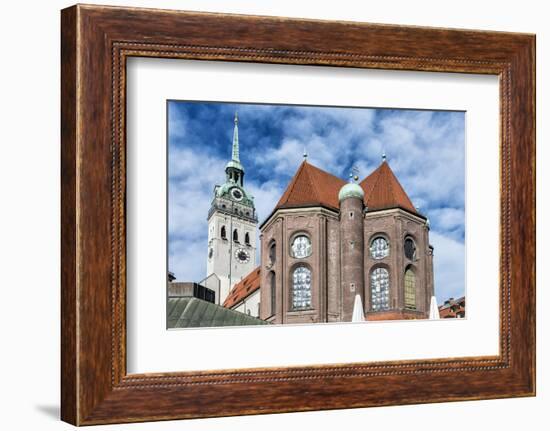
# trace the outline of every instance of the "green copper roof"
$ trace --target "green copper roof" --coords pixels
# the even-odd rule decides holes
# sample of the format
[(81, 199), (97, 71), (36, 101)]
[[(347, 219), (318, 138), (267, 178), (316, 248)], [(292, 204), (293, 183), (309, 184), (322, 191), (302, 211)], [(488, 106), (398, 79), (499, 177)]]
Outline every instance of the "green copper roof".
[(258, 318), (233, 310), (212, 303), (204, 300), (193, 297), (170, 297), (168, 300), (167, 312), (168, 320), (168, 328), (212, 327), (237, 326), (260, 325), (265, 325), (269, 323)]
[(232, 149), (232, 160), (238, 162), (240, 161), (239, 156), (239, 148), (238, 127), (238, 116), (236, 112), (234, 122), (235, 126), (234, 127), (233, 144)]
[(244, 172), (244, 168), (240, 162), (239, 139), (238, 132), (238, 116), (235, 112), (234, 125), (234, 130), (232, 148), (232, 159), (228, 162), (226, 166), (226, 171), (228, 168), (232, 168), (240, 170)]
[(232, 160), (228, 162), (226, 166), (226, 169), (230, 168), (234, 168), (240, 170), (244, 172), (244, 168), (240, 162), (238, 161)]
[(249, 195), (245, 189), (229, 179), (229, 181), (227, 181), (216, 189), (216, 197), (222, 197), (225, 195), (227, 195), (232, 188), (238, 188), (243, 194), (244, 198), (242, 202), (244, 204), (253, 205), (254, 199), (251, 195)]
[(364, 196), (364, 192), (362, 188), (356, 183), (348, 183), (341, 188), (339, 192), (339, 201), (349, 198), (358, 198), (363, 200)]

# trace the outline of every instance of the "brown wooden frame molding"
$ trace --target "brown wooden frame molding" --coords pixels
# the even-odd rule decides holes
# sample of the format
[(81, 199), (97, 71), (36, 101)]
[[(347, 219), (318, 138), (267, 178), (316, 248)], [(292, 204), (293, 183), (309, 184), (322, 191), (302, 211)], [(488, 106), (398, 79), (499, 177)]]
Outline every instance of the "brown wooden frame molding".
[[(61, 330), (62, 348), (61, 419), (76, 425), (360, 407), (535, 395), (535, 35), (247, 16), (78, 5), (62, 11), (61, 41), (62, 173), (62, 321)], [(428, 360), (235, 370), (127, 375), (126, 370), (125, 285), (125, 150), (126, 59), (132, 56), (410, 70), (492, 74), (500, 76), (501, 201), (500, 232), (500, 355), (493, 357), (471, 357)]]

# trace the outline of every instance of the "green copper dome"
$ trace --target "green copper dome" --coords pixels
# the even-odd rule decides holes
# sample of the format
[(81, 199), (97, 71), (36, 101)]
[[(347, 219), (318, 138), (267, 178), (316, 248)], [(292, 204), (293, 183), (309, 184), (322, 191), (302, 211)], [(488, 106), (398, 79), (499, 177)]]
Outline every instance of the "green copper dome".
[(364, 196), (364, 192), (362, 188), (358, 184), (354, 183), (348, 183), (340, 189), (338, 197), (340, 202), (345, 199), (350, 198), (357, 198), (363, 200)]

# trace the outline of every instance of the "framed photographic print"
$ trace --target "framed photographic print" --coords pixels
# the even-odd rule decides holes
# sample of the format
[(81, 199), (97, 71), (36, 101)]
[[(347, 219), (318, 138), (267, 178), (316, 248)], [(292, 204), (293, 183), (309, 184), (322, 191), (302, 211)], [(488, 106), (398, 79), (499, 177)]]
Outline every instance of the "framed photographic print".
[(534, 35), (79, 5), (62, 11), (62, 420), (78, 425), (360, 407), (535, 395), (535, 238)]

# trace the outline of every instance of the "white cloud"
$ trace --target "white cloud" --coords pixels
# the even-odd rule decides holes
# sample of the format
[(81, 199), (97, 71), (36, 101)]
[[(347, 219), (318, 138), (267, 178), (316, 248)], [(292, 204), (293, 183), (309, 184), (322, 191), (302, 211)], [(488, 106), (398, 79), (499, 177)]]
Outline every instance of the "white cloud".
[(207, 235), (207, 216), (212, 198), (214, 185), (224, 182), (224, 171), (225, 161), (199, 152), (171, 147), (169, 154), (169, 190), (168, 223), (170, 240), (169, 245), (169, 270), (175, 273), (176, 277), (182, 281), (199, 281), (206, 276)]
[(430, 219), (437, 221), (438, 230), (439, 229), (450, 232), (459, 231), (461, 238), (463, 233), (465, 213), (463, 208), (443, 207), (445, 208), (441, 208), (430, 210)]
[(464, 295), (465, 289), (465, 249), (464, 244), (440, 233), (433, 231), (430, 232), (430, 241), (434, 248), (434, 255), (433, 259), (434, 265), (434, 280), (435, 292), (439, 304), (450, 297), (456, 298)]
[[(450, 296), (461, 296), (464, 292), (464, 245), (463, 241), (464, 217), (464, 114), (443, 115), (428, 111), (377, 111), (373, 110), (241, 105), (238, 109), (242, 122), (266, 122), (283, 134), (277, 143), (268, 135), (262, 136), (261, 129), (255, 130), (255, 136), (241, 134), (244, 156), (249, 158), (246, 167), (245, 187), (254, 197), (260, 223), (269, 215), (301, 162), (305, 147), (309, 162), (345, 179), (352, 164), (359, 168), (361, 179), (371, 173), (380, 163), (382, 152), (386, 153), (391, 167), (413, 202), (432, 222), (431, 240), (435, 248), (434, 262), (435, 266), (436, 292), (440, 301)], [(213, 185), (224, 182), (224, 166), (230, 154), (214, 154), (210, 145), (186, 147), (185, 142), (199, 142), (201, 132), (193, 129), (201, 123), (187, 121), (183, 115), (170, 115), (169, 122), (171, 137), (177, 138), (178, 145), (170, 146), (170, 167), (169, 226), (171, 238), (170, 249), (170, 268), (177, 276), (199, 280), (205, 276), (207, 247), (206, 220), (212, 197)], [(227, 140), (226, 133), (220, 139)]]
[(198, 282), (205, 278), (205, 274), (207, 251), (207, 240), (205, 236), (204, 240), (174, 239), (170, 242), (169, 261), (169, 270), (173, 272), (176, 276), (178, 281), (193, 281)]
[[(185, 116), (178, 115), (175, 108), (170, 109), (169, 107), (168, 114), (168, 129), (172, 138), (177, 138), (185, 136), (187, 132), (187, 120)], [(175, 105), (168, 105), (173, 107)]]

